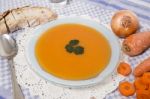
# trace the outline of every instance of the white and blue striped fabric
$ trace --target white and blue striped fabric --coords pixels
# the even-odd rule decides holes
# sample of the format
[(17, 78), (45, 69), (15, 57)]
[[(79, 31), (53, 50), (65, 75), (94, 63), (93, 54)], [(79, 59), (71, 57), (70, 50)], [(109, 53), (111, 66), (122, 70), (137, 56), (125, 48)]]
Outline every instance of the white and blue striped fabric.
[(107, 9), (116, 10), (128, 9), (136, 13), (140, 19), (141, 20), (149, 24), (150, 24), (150, 0), (90, 0), (95, 2)]

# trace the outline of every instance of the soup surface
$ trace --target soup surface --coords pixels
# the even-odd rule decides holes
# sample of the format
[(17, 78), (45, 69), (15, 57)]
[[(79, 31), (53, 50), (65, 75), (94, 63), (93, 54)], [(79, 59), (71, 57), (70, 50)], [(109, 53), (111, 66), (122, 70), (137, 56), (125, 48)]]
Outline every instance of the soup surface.
[[(96, 76), (104, 70), (109, 62), (111, 55), (111, 49), (109, 44), (106, 38), (100, 33), (96, 30), (87, 26), (78, 24), (62, 24), (47, 30), (46, 32), (41, 35), (36, 44), (35, 52), (36, 56), (37, 59), (42, 69), (51, 74), (55, 76), (63, 79), (72, 80), (80, 80), (92, 78)], [(78, 46), (82, 46), (84, 49), (84, 53), (80, 54), (70, 53), (66, 51), (65, 46), (72, 40), (78, 40), (79, 42)]]

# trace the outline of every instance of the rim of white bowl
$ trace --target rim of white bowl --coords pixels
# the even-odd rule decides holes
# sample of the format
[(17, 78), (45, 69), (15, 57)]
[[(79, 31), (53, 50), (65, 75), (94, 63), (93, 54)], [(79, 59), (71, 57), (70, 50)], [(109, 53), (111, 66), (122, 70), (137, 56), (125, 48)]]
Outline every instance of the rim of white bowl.
[[(25, 53), (28, 63), (30, 64), (30, 68), (37, 74), (41, 77), (48, 81), (57, 85), (64, 86), (62, 87), (76, 88), (89, 87), (97, 84), (100, 83), (108, 76), (114, 71), (119, 62), (121, 55), (121, 49), (119, 41), (113, 32), (109, 29), (103, 25), (95, 21), (88, 19), (87, 19), (80, 17), (66, 17), (64, 18), (60, 18), (51, 22), (48, 23), (41, 26), (33, 32), (33, 34), (28, 41), (28, 42), (25, 48)], [(111, 47), (111, 57), (109, 62), (107, 66), (99, 75), (94, 78), (89, 79), (85, 80), (65, 80), (52, 75), (48, 73), (43, 70), (42, 69), (38, 63), (38, 62), (36, 59), (35, 52), (35, 48), (36, 42), (43, 33), (45, 31), (50, 28), (54, 27), (61, 24), (66, 24), (68, 23), (80, 24), (85, 25), (91, 27), (95, 29), (101, 33), (108, 41)]]

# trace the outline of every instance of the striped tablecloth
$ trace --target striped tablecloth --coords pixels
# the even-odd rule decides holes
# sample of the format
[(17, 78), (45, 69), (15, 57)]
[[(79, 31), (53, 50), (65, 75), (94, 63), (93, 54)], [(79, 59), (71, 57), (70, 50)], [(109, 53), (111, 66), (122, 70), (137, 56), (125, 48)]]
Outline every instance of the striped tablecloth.
[[(145, 26), (148, 26), (150, 23), (150, 0), (88, 0), (90, 1), (84, 0), (80, 0), (83, 2), (88, 3), (87, 7), (91, 5), (90, 9), (87, 9), (87, 12), (84, 13), (88, 13), (88, 10), (93, 10), (93, 14), (102, 13), (100, 14), (106, 13), (107, 14), (106, 17), (103, 18), (99, 15), (102, 22), (106, 23), (105, 24), (110, 22), (110, 18), (112, 14), (108, 14), (115, 11), (116, 10), (125, 9), (129, 9), (133, 11), (137, 14), (139, 18), (141, 23), (145, 24), (149, 24)], [(7, 61), (7, 59), (2, 59), (0, 56), (0, 99), (10, 99), (12, 98), (11, 91), (11, 83), (9, 69), (9, 65)], [(29, 5), (29, 4), (46, 6), (49, 7), (49, 0), (0, 0), (0, 12), (2, 12), (6, 10), (11, 8), (18, 7), (21, 5)], [(135, 96), (129, 97), (123, 97), (117, 90), (111, 93), (107, 96), (106, 95), (106, 99), (135, 99)], [(26, 99), (38, 99), (38, 96), (31, 96), (27, 88), (22, 88), (23, 92), (26, 97)], [(133, 80), (133, 76), (127, 78), (127, 80), (132, 81)], [(76, 13), (77, 12), (72, 9), (72, 13)], [(102, 9), (107, 9), (107, 12), (104, 12), (106, 11)], [(74, 10), (78, 10), (76, 9), (74, 9)], [(76, 1), (78, 0), (73, 0)], [(3, 72), (6, 71), (8, 72)], [(82, 9), (81, 7), (80, 9)], [(91, 16), (93, 16), (92, 14)], [(66, 11), (67, 13), (67, 10)], [(150, 31), (150, 28), (149, 29)]]
[(97, 3), (101, 6), (106, 9), (117, 10), (128, 9), (136, 13), (141, 20), (149, 24), (150, 24), (150, 0), (91, 0), (89, 1), (93, 1)]

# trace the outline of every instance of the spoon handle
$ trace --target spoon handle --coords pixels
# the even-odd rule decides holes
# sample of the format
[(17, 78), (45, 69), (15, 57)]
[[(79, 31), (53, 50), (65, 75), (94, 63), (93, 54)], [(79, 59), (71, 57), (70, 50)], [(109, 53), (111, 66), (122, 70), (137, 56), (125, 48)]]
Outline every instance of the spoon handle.
[(13, 60), (9, 60), (11, 72), (12, 83), (13, 95), (13, 99), (24, 99), (24, 96), (20, 87), (18, 83), (17, 82), (16, 76), (15, 73), (15, 69), (13, 65)]

